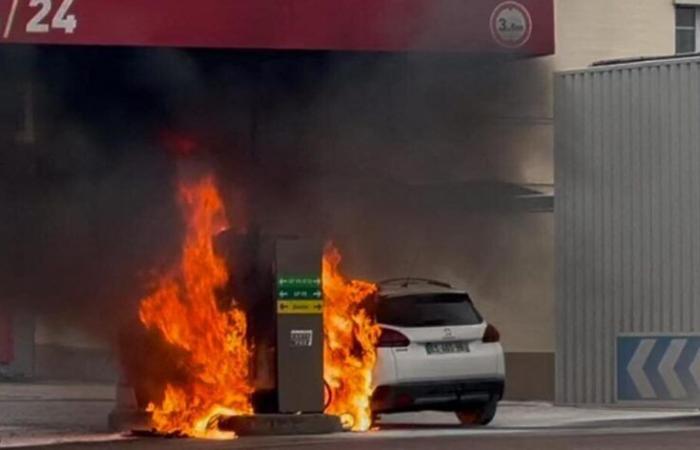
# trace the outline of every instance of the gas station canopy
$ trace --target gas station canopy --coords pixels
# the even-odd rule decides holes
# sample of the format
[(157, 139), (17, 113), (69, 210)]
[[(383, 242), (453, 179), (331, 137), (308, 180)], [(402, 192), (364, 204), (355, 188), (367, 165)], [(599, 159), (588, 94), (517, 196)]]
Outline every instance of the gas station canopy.
[(258, 49), (380, 51), (448, 51), (490, 53), (513, 52), (527, 57), (554, 53), (554, 13), (553, 0), (522, 0), (514, 1), (492, 0), (7, 0), (0, 3), (0, 42), (9, 43), (138, 46)]

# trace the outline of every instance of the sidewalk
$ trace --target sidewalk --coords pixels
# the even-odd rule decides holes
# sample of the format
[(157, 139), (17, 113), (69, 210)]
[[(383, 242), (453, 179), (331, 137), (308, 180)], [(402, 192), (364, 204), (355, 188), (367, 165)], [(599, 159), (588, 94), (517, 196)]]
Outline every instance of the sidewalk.
[(90, 438), (95, 439), (108, 434), (107, 417), (113, 406), (115, 389), (113, 385), (74, 385), (44, 383), (40, 384), (16, 383), (0, 383), (0, 447), (46, 443), (66, 439), (74, 441), (79, 437), (83, 439)]

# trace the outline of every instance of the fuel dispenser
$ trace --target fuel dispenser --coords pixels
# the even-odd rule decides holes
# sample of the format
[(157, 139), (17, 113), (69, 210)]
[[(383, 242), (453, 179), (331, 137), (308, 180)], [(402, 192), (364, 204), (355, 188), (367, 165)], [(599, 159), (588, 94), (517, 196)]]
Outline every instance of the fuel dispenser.
[(235, 417), (222, 422), (221, 426), (230, 428), (240, 434), (316, 434), (342, 431), (339, 417), (324, 415), (325, 392), (323, 372), (324, 342), (322, 269), (322, 244), (320, 240), (263, 236), (254, 230), (247, 235), (228, 235), (229, 260), (233, 295), (239, 299), (249, 318), (249, 337), (255, 352), (251, 368), (255, 389), (252, 401), (256, 415), (248, 417)]
[(321, 414), (324, 409), (324, 382), (323, 373), (324, 339), (323, 316), (322, 259), (322, 240), (306, 239), (285, 236), (263, 236), (254, 226), (252, 230), (243, 236), (227, 232), (219, 238), (219, 251), (226, 259), (230, 267), (231, 296), (239, 300), (249, 319), (248, 334), (254, 349), (251, 371), (255, 389), (253, 404), (256, 414)]
[(322, 413), (324, 408), (323, 354), (324, 343), (321, 262), (322, 255), (321, 246), (314, 241), (300, 239), (298, 240), (278, 240), (276, 244), (276, 323), (277, 383), (279, 412), (284, 413), (306, 412), (313, 413)]

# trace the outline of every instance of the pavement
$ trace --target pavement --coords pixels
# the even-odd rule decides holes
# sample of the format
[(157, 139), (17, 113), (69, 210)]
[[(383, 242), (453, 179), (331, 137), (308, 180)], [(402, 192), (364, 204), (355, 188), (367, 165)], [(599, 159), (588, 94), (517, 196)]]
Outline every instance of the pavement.
[(86, 450), (93, 449), (126, 450), (155, 449), (282, 449), (302, 447), (306, 450), (324, 449), (341, 450), (408, 449), (529, 449), (547, 450), (570, 449), (700, 449), (700, 413), (693, 411), (594, 409), (558, 407), (545, 403), (502, 402), (493, 425), (482, 428), (466, 428), (461, 426), (452, 414), (432, 412), (383, 416), (377, 428), (369, 433), (341, 433), (327, 436), (305, 437), (269, 437), (243, 438), (232, 441), (198, 441), (182, 439), (140, 438), (108, 433), (106, 419), (114, 401), (114, 387), (103, 385), (30, 384), (0, 383), (0, 448), (48, 448), (58, 450)]
[(0, 448), (24, 445), (43, 445), (47, 443), (118, 439), (122, 436), (109, 434), (106, 418), (114, 403), (115, 389), (113, 385), (49, 383), (42, 384), (0, 383)]

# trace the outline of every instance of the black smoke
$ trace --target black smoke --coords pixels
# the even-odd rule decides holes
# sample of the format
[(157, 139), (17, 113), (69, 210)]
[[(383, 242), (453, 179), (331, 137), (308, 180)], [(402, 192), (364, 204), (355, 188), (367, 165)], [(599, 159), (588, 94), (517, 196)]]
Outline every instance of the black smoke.
[[(177, 256), (183, 228), (174, 191), (182, 165), (208, 166), (217, 173), (233, 224), (243, 229), (252, 222), (268, 235), (304, 235), (337, 241), (352, 273), (373, 279), (409, 275), (445, 278), (490, 296), (489, 301), (505, 301), (509, 279), (514, 289), (531, 279), (519, 267), (544, 255), (524, 244), (540, 225), (511, 210), (506, 200), (513, 194), (507, 182), (521, 182), (532, 152), (511, 131), (522, 106), (538, 100), (513, 57), (505, 55), (226, 51), (155, 49), (10, 47), (0, 50), (1, 92), (4, 99), (0, 178), (0, 248), (0, 302), (66, 320), (111, 340), (122, 322), (134, 319), (138, 299), (147, 291), (152, 276), (170, 265)], [(33, 133), (27, 140), (16, 135), (26, 129), (27, 89), (31, 90)]]

